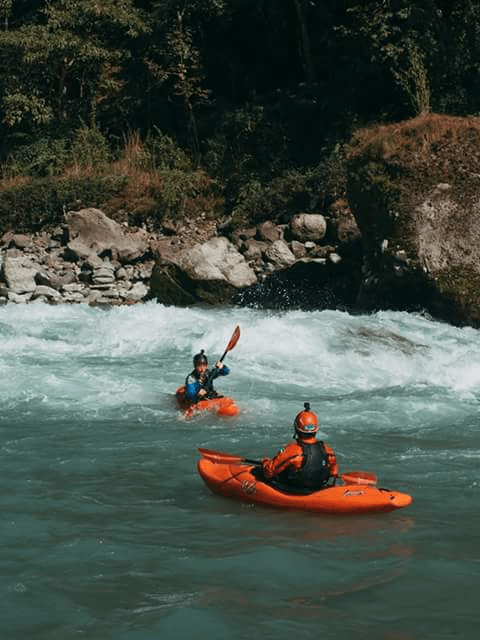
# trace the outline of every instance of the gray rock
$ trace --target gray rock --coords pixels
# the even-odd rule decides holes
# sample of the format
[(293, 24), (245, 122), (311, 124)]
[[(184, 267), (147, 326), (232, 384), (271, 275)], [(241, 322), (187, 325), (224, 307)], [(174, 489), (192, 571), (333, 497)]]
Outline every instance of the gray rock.
[(8, 298), (9, 302), (12, 302), (17, 304), (21, 304), (25, 303), (29, 301), (31, 297), (31, 292), (29, 293), (25, 293), (21, 294), (17, 293), (14, 291), (9, 290), (8, 294)]
[[(308, 243), (302, 243), (298, 241), (294, 240), (291, 243), (291, 250), (296, 259), (299, 259), (305, 257), (307, 253), (307, 249), (306, 244)], [(312, 242), (311, 245), (315, 246), (315, 243)]]
[(83, 294), (78, 292), (74, 292), (72, 293), (64, 296), (64, 300), (67, 302), (74, 303), (85, 303), (86, 301), (86, 296)]
[(192, 305), (199, 302), (217, 304), (229, 302), (238, 291), (257, 282), (257, 275), (233, 244), (226, 237), (215, 237), (203, 244), (197, 244), (191, 248), (175, 253), (168, 248), (165, 256), (160, 255), (153, 269), (150, 283), (149, 298), (156, 298), (158, 302), (181, 306)]
[(33, 240), (31, 235), (23, 234), (14, 234), (12, 238), (11, 245), (16, 247), (22, 250), (33, 247)]
[(282, 234), (282, 230), (275, 224), (271, 221), (267, 221), (262, 223), (257, 226), (257, 238), (262, 241), (265, 241), (269, 243), (272, 243), (281, 238)]
[(41, 297), (47, 299), (45, 300), (50, 300), (61, 301), (62, 297), (60, 293), (56, 289), (43, 285), (38, 285), (32, 295), (32, 300), (34, 300)]
[(337, 264), (341, 262), (342, 260), (341, 256), (335, 252), (333, 252), (328, 255), (329, 260), (334, 264)]
[(7, 250), (4, 257), (3, 270), (5, 281), (9, 289), (12, 293), (19, 294), (29, 293), (33, 292), (36, 288), (35, 276), (38, 271), (38, 265), (28, 257), (15, 250)]
[(144, 231), (129, 232), (126, 228), (107, 217), (100, 210), (91, 208), (65, 214), (65, 225), (67, 229), (69, 238), (67, 248), (71, 255), (81, 259), (110, 252), (116, 255), (121, 262), (128, 262), (141, 258), (149, 249), (149, 235)]
[(85, 286), (80, 283), (70, 283), (62, 286), (62, 292), (69, 294), (74, 293), (83, 293), (85, 290)]
[[(35, 281), (37, 285), (42, 285), (56, 290), (60, 290), (64, 284), (68, 283), (68, 279), (67, 282), (64, 277), (58, 273), (53, 273), (42, 271), (40, 271), (35, 274)], [(71, 274), (70, 283), (73, 279), (73, 274)]]
[(319, 214), (312, 214), (300, 213), (293, 217), (290, 223), (290, 233), (293, 239), (303, 242), (310, 240), (313, 241), (318, 241), (324, 238), (327, 228), (326, 221), (323, 215)]
[(250, 239), (244, 243), (242, 249), (242, 253), (244, 257), (247, 261), (252, 261), (261, 260), (264, 253), (268, 247), (268, 243), (254, 239)]
[(145, 299), (149, 291), (148, 287), (142, 282), (137, 282), (132, 286), (130, 290), (126, 291), (124, 294), (126, 300), (131, 301), (137, 302)]
[(245, 259), (227, 238), (213, 238), (204, 244), (197, 244), (190, 250), (184, 252), (180, 259), (180, 265), (190, 277), (199, 280), (214, 280), (225, 281), (237, 288), (247, 287), (255, 283), (257, 279), (254, 271), (250, 268)]
[(269, 246), (265, 252), (265, 256), (272, 264), (275, 269), (284, 269), (293, 265), (296, 261), (295, 256), (289, 248), (287, 243), (283, 240), (277, 240)]

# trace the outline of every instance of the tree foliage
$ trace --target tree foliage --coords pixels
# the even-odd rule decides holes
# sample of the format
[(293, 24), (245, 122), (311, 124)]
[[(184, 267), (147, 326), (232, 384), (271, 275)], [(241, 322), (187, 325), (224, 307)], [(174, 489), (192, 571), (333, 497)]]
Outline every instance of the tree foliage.
[(353, 127), (366, 122), (398, 120), (429, 111), (459, 115), (479, 113), (480, 105), (480, 0), (236, 0), (0, 0), (0, 166), (10, 158), (17, 168), (36, 176), (56, 175), (72, 160), (103, 166), (116, 155), (127, 132), (137, 131), (146, 147), (155, 138), (166, 157), (170, 140), (175, 157), (185, 156), (182, 171), (205, 169), (224, 186), (229, 210), (238, 210), (239, 199), (284, 188), (274, 180), (305, 174), (328, 157), (336, 144), (348, 138)]
[[(478, 93), (480, 78), (480, 3), (476, 0), (460, 0), (454, 3), (441, 0), (369, 0), (363, 3), (352, 3), (346, 10), (345, 19), (338, 28), (344, 37), (357, 39), (359, 45), (365, 48), (369, 62), (389, 70), (394, 80), (404, 92), (405, 96), (411, 103), (415, 114), (429, 111), (432, 107), (435, 111), (470, 109), (478, 110)], [(477, 91), (468, 96), (469, 89), (474, 87)]]
[(105, 102), (109, 105), (122, 90), (125, 81), (121, 74), (131, 54), (130, 43), (147, 30), (140, 13), (129, 0), (54, 0), (34, 3), (28, 12), (20, 3), (2, 1), (8, 18), (5, 29), (0, 34), (0, 95), (2, 110), (2, 123), (8, 129), (35, 131), (51, 128), (71, 128), (77, 124), (80, 117), (95, 127), (97, 120), (97, 111)]

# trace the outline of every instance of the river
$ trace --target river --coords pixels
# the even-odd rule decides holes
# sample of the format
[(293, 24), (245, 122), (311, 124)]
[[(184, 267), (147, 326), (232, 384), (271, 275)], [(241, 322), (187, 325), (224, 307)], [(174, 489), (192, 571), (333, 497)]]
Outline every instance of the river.
[[(383, 640), (472, 639), (478, 637), (480, 577), (478, 534), (480, 527), (480, 333), (472, 328), (456, 328), (416, 314), (386, 312), (354, 316), (339, 311), (274, 313), (251, 309), (182, 309), (150, 303), (106, 310), (84, 306), (8, 305), (0, 308), (1, 434), (1, 593), (0, 638), (118, 640), (250, 640), (333, 639)], [(412, 494), (414, 503), (406, 509), (377, 515), (339, 517), (282, 511), (240, 504), (211, 494), (195, 471), (199, 446), (254, 457), (270, 456), (291, 440), (293, 418), (308, 400), (321, 419), (320, 436), (335, 449), (341, 470), (375, 470), (382, 486)], [(206, 415), (185, 421), (175, 404), (174, 393), (192, 367), (192, 355), (204, 347), (211, 361), (222, 354), (237, 323), (241, 329), (240, 341), (224, 360), (232, 372), (215, 383), (218, 391), (236, 398), (242, 413), (232, 420)]]

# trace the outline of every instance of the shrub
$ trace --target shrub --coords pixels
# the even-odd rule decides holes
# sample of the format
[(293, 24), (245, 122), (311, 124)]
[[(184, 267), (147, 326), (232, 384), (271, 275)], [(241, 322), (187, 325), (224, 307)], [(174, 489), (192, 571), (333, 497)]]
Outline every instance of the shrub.
[(35, 178), (45, 177), (59, 175), (67, 164), (70, 158), (66, 140), (62, 138), (42, 138), (31, 143), (17, 146), (14, 151), (10, 156), (3, 170), (14, 176), (25, 175)]
[(54, 179), (38, 179), (1, 189), (0, 208), (0, 233), (10, 230), (17, 232), (33, 232), (42, 229), (49, 229), (60, 223), (63, 219), (64, 211), (86, 207), (102, 207), (104, 202), (125, 187), (126, 177), (112, 176), (108, 177), (89, 177)]
[(231, 223), (235, 226), (246, 226), (260, 223), (266, 220), (273, 220), (279, 223), (286, 223), (295, 214), (301, 212), (323, 212), (336, 198), (345, 196), (346, 186), (345, 159), (341, 147), (335, 147), (334, 151), (315, 167), (302, 169), (293, 169), (263, 184), (259, 180), (254, 178), (239, 185), (232, 208), (232, 218)]
[(96, 169), (105, 168), (111, 158), (111, 153), (106, 139), (100, 131), (96, 128), (90, 128), (86, 126), (80, 126), (74, 133), (70, 151), (71, 160), (76, 167), (95, 167)]

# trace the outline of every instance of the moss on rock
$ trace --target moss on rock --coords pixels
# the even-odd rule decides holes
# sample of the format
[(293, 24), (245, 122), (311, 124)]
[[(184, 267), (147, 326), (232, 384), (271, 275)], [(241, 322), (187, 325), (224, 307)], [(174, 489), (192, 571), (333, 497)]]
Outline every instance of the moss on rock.
[(388, 308), (425, 309), (437, 316), (458, 324), (479, 324), (480, 304), (477, 297), (480, 280), (480, 118), (465, 118), (426, 114), (409, 121), (388, 125), (378, 125), (357, 131), (348, 149), (348, 198), (362, 235), (364, 246), (364, 276), (360, 298), (370, 308)]

